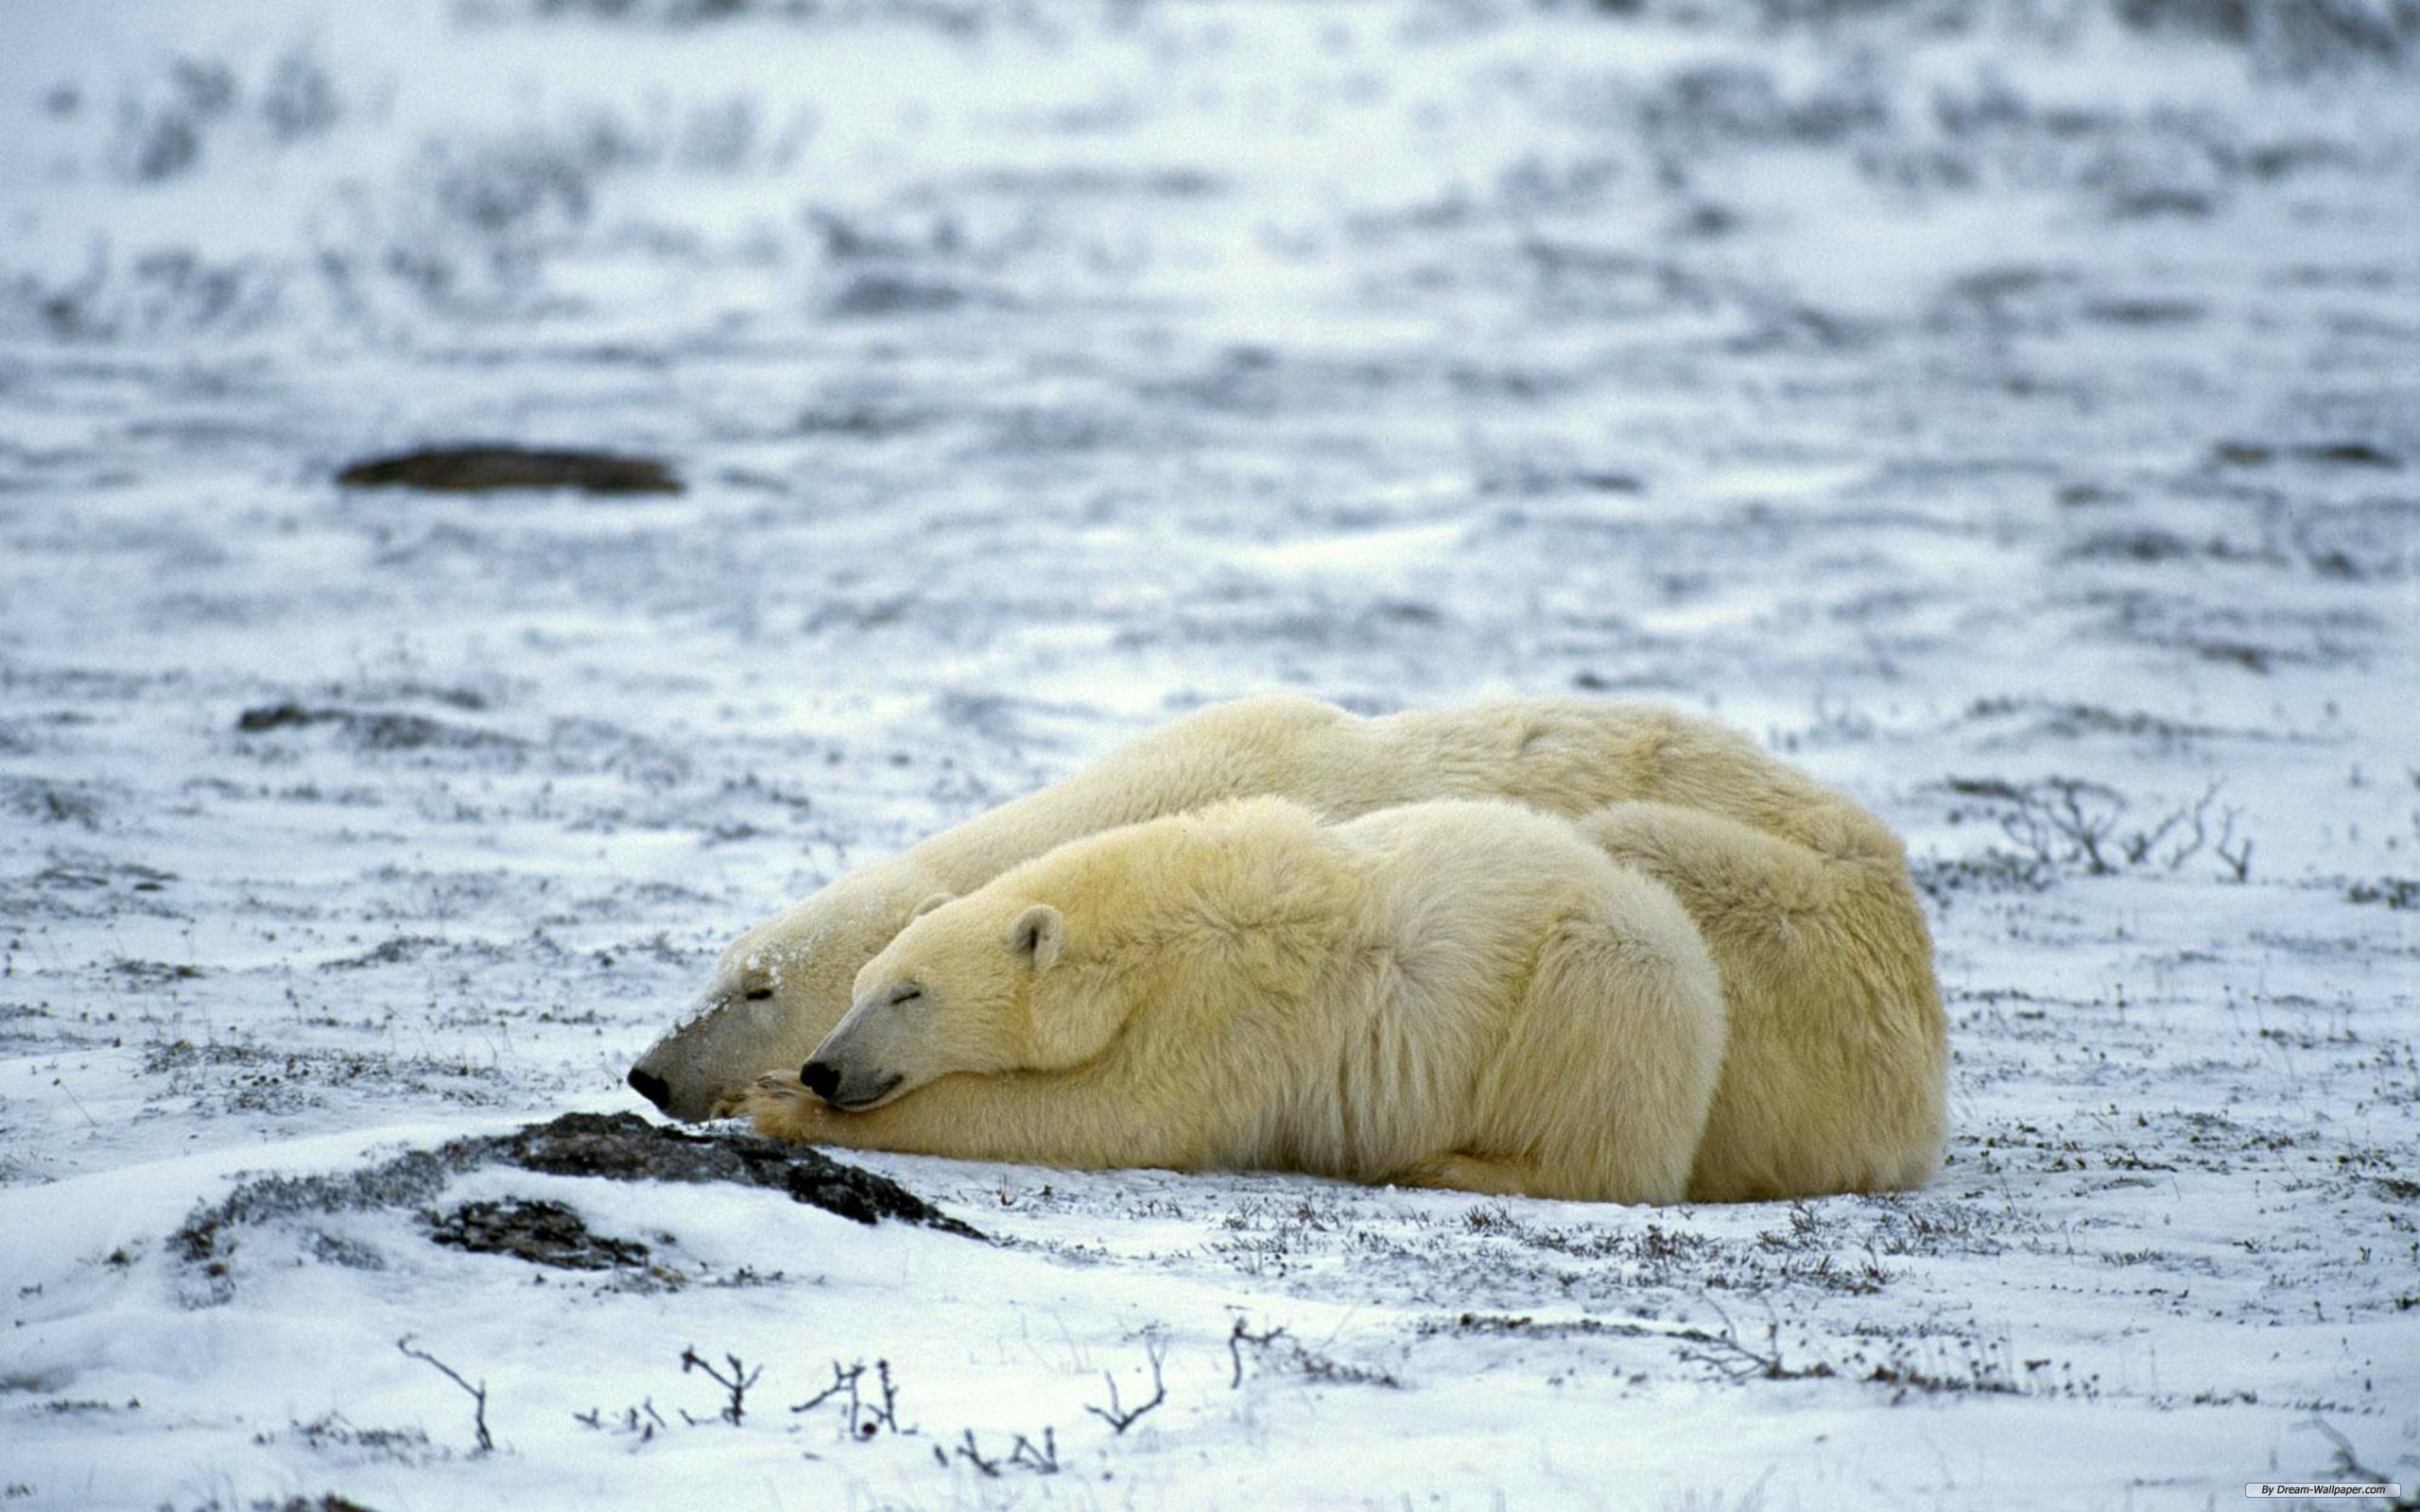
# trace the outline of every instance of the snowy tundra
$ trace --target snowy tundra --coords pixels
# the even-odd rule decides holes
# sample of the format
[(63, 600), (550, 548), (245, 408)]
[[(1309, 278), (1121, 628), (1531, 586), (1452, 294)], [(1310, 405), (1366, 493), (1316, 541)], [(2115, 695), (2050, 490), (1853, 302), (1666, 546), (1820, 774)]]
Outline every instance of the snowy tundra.
[[(2402, 0), (1388, 0), (1037, 5), (1011, 0), (19, 0), (0, 26), (0, 1507), (2224, 1507), (2255, 1482), (2420, 1481), (2420, 19)], [(1515, 696), (1638, 699), (1704, 713), (1869, 807), (1906, 842), (1950, 1022), (1945, 1164), (1912, 1193), (1638, 1208), (1249, 1175), (1097, 1171), (842, 1152), (942, 1211), (922, 1222), (769, 1144), (649, 1134), (623, 1074), (706, 977), (732, 930), (1219, 700), (1274, 692), (1375, 715)], [(615, 455), (565, 489), (464, 492), (377, 486), (397, 453), (471, 442)], [(565, 1164), (518, 1129), (571, 1112), (657, 1153)]]

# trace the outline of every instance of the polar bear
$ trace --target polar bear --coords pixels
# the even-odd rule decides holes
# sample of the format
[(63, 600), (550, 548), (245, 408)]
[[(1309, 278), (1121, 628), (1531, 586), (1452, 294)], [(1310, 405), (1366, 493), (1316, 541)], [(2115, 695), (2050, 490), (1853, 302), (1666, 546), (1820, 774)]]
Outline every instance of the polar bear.
[(848, 1145), (1090, 1167), (1298, 1170), (1346, 1178), (1590, 1200), (1668, 1203), (1686, 1195), (1723, 1060), (1726, 1022), (1719, 974), (1696, 928), (1668, 887), (1616, 863), (1567, 821), (1501, 800), (1422, 802), (1328, 826), (1299, 802), (1265, 797), (1112, 831), (1066, 845), (915, 919), (857, 975), (854, 1005), (795, 1078), (769, 1077), (749, 1106), (763, 1131)]
[[(699, 1119), (733, 1111), (759, 1072), (798, 1067), (849, 1009), (854, 977), (921, 909), (969, 891), (1068, 840), (1251, 795), (1288, 796), (1331, 820), (1433, 799), (1497, 797), (1587, 822), (1603, 849), (1669, 885), (1716, 950), (1732, 1015), (1766, 1026), (1758, 1051), (1727, 1066), (1726, 1077), (1790, 1073), (1792, 1049), (1822, 1050), (1821, 1038), (1871, 1033), (1899, 1057), (1870, 1089), (1839, 1099), (1836, 1114), (1776, 1100), (1768, 1123), (1806, 1117), (1851, 1124), (1870, 1108), (1888, 1116), (1857, 1139), (1838, 1128), (1827, 1156), (1757, 1173), (1743, 1157), (1730, 1163), (1731, 1196), (1911, 1185), (1930, 1170), (1942, 1140), (1945, 1031), (1932, 971), (1930, 944), (1896, 838), (1873, 815), (1718, 725), (1651, 705), (1603, 700), (1508, 701), (1366, 718), (1297, 696), (1273, 696), (1212, 706), (1140, 737), (1077, 775), (946, 830), (900, 855), (851, 873), (743, 935), (723, 953), (698, 1005), (635, 1063), (630, 1084), (675, 1117)], [(1744, 1080), (1726, 1103), (1747, 1119), (1762, 1094)], [(1906, 1074), (1899, 1059), (1928, 1058), (1929, 1074)], [(1709, 1142), (1747, 1145), (1720, 1122)]]

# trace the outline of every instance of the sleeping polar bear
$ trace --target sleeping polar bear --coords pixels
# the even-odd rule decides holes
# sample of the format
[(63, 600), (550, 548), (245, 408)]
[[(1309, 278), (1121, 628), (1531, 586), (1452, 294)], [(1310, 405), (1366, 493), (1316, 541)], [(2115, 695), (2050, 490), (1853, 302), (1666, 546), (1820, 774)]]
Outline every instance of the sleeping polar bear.
[[(839, 1144), (1086, 1167), (1297, 1170), (1350, 1179), (1591, 1200), (1662, 1202), (1738, 1184), (1728, 1171), (1691, 1175), (1716, 1093), (1727, 1030), (1720, 977), (1696, 929), (1667, 887), (1613, 861), (1567, 821), (1501, 800), (1415, 803), (1326, 827), (1299, 803), (1266, 797), (1080, 838), (915, 920), (858, 975), (856, 1005), (795, 1078), (769, 1074), (749, 1105), (762, 1132)], [(1749, 1097), (1833, 1095), (1820, 1071), (1787, 1088), (1740, 1089)], [(1792, 1168), (1804, 1146), (1769, 1155), (1766, 1168)]]

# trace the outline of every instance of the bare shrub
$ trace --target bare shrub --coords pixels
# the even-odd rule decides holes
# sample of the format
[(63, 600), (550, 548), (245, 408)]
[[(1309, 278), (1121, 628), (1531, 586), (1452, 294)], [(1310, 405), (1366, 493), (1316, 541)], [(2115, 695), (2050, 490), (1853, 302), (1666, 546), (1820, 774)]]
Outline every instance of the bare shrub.
[(481, 1454), (493, 1452), (494, 1445), (486, 1418), (488, 1389), (484, 1380), (475, 1386), (452, 1367), (426, 1351), (416, 1348), (409, 1334), (397, 1340), (397, 1349), (407, 1357), (426, 1364), (439, 1371), (473, 1399), (475, 1410), (475, 1428), (476, 1452)]
[(862, 1360), (843, 1368), (837, 1360), (832, 1362), (833, 1383), (804, 1401), (790, 1406), (793, 1415), (809, 1412), (830, 1401), (840, 1401), (847, 1435), (854, 1440), (868, 1439), (886, 1430), (895, 1435), (913, 1431), (901, 1428), (896, 1413), (897, 1392), (887, 1359), (875, 1361), (878, 1405), (862, 1396), (860, 1385), (866, 1367)]
[[(730, 1372), (725, 1374), (697, 1353), (693, 1347), (684, 1347), (681, 1359), (683, 1375), (696, 1368), (725, 1389), (727, 1400), (717, 1416), (735, 1428), (743, 1422), (745, 1397), (764, 1372), (762, 1365), (752, 1371), (747, 1369), (738, 1356), (727, 1352), (724, 1357)], [(683, 1417), (694, 1424), (696, 1420), (684, 1412)]]
[[(2235, 881), (2247, 881), (2253, 842), (2237, 834), (2239, 810), (2215, 807), (2222, 785), (2213, 782), (2196, 799), (2160, 812), (2143, 823), (2132, 820), (2135, 803), (2112, 787), (2080, 779), (2054, 777), (2021, 784), (1997, 779), (1952, 779), (1945, 785), (1952, 795), (1979, 801), (2014, 848), (1993, 855), (2006, 858), (2014, 875), (2028, 885), (2040, 886), (2066, 871), (2102, 876), (2151, 867), (2173, 872), (2208, 849), (2218, 856)], [(1964, 815), (1952, 809), (1953, 823)]]
[(1137, 1420), (1165, 1402), (1167, 1395), (1162, 1371), (1166, 1349), (1165, 1344), (1157, 1337), (1146, 1337), (1146, 1347), (1154, 1392), (1150, 1399), (1130, 1409), (1122, 1406), (1116, 1383), (1113, 1374), (1105, 1371), (1103, 1376), (1111, 1395), (1108, 1408), (1087, 1405), (1086, 1411), (1111, 1424), (1115, 1433), (1121, 1435)]

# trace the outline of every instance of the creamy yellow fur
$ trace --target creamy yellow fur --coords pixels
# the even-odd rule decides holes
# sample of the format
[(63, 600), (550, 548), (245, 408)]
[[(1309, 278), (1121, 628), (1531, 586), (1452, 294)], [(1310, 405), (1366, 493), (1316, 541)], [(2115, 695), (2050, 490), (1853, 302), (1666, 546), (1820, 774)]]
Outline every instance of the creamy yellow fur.
[(1565, 821), (1501, 800), (1417, 803), (1330, 827), (1292, 801), (1262, 798), (1078, 839), (914, 921), (859, 974), (856, 1006), (814, 1059), (889, 1098), (864, 1112), (841, 1113), (774, 1077), (750, 1105), (763, 1130), (826, 1143), (1090, 1167), (1289, 1168), (1360, 1180), (1469, 1185), (1538, 1195), (1639, 1202), (1678, 1201), (1685, 1193), (1724, 1056), (1721, 985), (1698, 933), (1667, 887), (1616, 864)]
[(1620, 802), (1582, 817), (1576, 826), (1616, 860), (1667, 885), (1695, 922), (1721, 973), (1730, 1029), (1721, 1080), (1688, 1189), (1694, 1200), (1740, 1200), (1917, 1187), (1938, 1169), (1945, 1130), (1946, 1026), (1932, 969), (1929, 938), (1897, 844), (1877, 823), (1838, 800), (1838, 811), (1810, 820), (1803, 829), (1818, 845), (1792, 844), (1720, 814), (1652, 801)]
[(1236, 797), (1282, 793), (1332, 820), (1430, 799), (1501, 797), (1576, 818), (1609, 853), (1668, 885), (1699, 925), (1723, 975), (1734, 1043), (1691, 1194), (1737, 1198), (1915, 1185), (1936, 1167), (1944, 1132), (1945, 1025), (1932, 973), (1929, 941), (1894, 836), (1857, 805), (1718, 726), (1651, 706), (1602, 701), (1510, 702), (1363, 719), (1306, 699), (1280, 696), (1219, 705), (1142, 736), (1079, 775), (938, 834), (900, 857), (855, 872), (743, 936), (726, 952), (697, 1011), (646, 1055), (635, 1071), (663, 1079), (670, 1112), (691, 1118), (732, 1109), (759, 1073), (795, 1071), (849, 1010), (856, 973), (932, 898), (968, 891), (1072, 838)]

